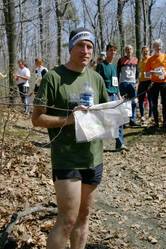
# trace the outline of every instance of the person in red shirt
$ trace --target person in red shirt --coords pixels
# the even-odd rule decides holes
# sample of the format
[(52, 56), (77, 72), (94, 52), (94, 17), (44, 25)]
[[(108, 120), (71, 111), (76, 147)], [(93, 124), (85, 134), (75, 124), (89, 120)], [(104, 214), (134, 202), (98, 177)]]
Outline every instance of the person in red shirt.
[(138, 71), (138, 60), (134, 55), (134, 51), (133, 46), (129, 45), (128, 44), (125, 48), (125, 56), (121, 57), (118, 61), (117, 66), (117, 74), (119, 83), (119, 87), (121, 96), (127, 96), (130, 100), (131, 98), (132, 115), (130, 118), (130, 126), (138, 126), (138, 124), (136, 122), (136, 99), (135, 101), (136, 93), (136, 89), (138, 77), (139, 76)]

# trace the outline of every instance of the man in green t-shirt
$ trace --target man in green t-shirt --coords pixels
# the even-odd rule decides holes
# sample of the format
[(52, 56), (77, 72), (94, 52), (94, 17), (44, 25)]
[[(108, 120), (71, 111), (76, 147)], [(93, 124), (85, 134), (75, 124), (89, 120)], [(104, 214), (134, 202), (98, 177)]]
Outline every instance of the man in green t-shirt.
[[(104, 82), (101, 76), (87, 67), (92, 57), (93, 49), (95, 41), (94, 36), (90, 31), (84, 28), (80, 28), (71, 32), (69, 39), (69, 46), (70, 58), (67, 63), (51, 70), (46, 73), (41, 82), (40, 87), (34, 101), (34, 108), (32, 116), (33, 125), (47, 128), (49, 135), (51, 147), (51, 154), (53, 178), (55, 186), (58, 208), (58, 212), (57, 221), (55, 226), (48, 236), (47, 249), (65, 249), (68, 239), (70, 239), (71, 249), (84, 249), (87, 241), (88, 229), (90, 206), (92, 202), (94, 191), (101, 180), (103, 167), (102, 150), (102, 140), (95, 140), (90, 142), (76, 143), (74, 120), (72, 110), (82, 110), (86, 111), (88, 107), (85, 105), (103, 103), (108, 101), (108, 97)], [(87, 85), (91, 90), (91, 94), (86, 92)], [(80, 105), (80, 99), (83, 100), (84, 105)]]

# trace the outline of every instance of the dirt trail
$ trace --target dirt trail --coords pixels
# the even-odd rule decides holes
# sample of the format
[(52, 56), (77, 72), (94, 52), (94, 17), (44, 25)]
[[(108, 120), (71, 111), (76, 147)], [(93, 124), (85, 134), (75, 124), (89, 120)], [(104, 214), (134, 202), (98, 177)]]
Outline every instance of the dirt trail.
[(166, 248), (166, 235), (165, 231), (166, 227), (166, 135), (161, 133), (149, 135), (142, 135), (141, 131), (129, 144), (130, 149), (129, 152), (120, 153), (108, 152), (104, 153), (105, 167), (103, 180), (97, 195), (96, 206), (97, 213), (101, 216), (97, 233), (109, 247), (107, 248), (130, 248), (135, 249), (150, 248), (162, 249)]
[[(96, 198), (90, 221), (90, 231), (87, 249), (152, 249), (166, 249), (166, 183), (166, 134), (160, 131), (154, 134), (146, 133), (144, 135), (142, 129), (129, 129), (125, 131), (127, 143), (130, 149), (128, 152), (123, 152), (104, 151), (104, 174), (102, 182), (96, 194)], [(40, 203), (40, 204), (53, 207), (55, 202), (55, 193), (51, 178), (50, 156), (47, 148), (42, 146), (48, 141), (47, 134), (35, 131), (29, 134), (27, 140), (20, 142), (20, 136), (27, 137), (29, 130), (25, 129), (30, 127), (30, 121), (26, 118), (21, 123), (17, 123), (11, 130), (6, 138), (3, 147), (3, 169), (0, 176), (0, 225), (1, 231), (10, 220), (12, 214), (21, 210), (25, 210)], [(17, 248), (27, 249), (29, 248), (38, 249), (36, 248), (45, 249), (46, 240), (48, 232), (56, 220), (56, 216), (48, 213), (38, 213), (33, 215), (29, 215), (16, 224), (11, 235), (16, 239)], [(108, 149), (109, 145), (108, 140), (105, 144)], [(15, 247), (8, 247), (11, 249)]]

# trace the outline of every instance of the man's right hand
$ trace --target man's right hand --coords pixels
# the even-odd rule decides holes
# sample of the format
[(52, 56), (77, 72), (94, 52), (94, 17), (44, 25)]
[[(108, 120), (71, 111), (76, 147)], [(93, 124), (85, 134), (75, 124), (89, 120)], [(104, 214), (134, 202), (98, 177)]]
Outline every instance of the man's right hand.
[(89, 107), (90, 106), (80, 105), (75, 107), (74, 106), (73, 112), (78, 111), (87, 111)]

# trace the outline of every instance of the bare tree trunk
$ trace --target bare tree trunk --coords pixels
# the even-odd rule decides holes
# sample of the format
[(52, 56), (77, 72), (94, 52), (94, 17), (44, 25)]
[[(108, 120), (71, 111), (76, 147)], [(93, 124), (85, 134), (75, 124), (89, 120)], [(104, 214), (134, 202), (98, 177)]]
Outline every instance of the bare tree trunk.
[(100, 45), (100, 50), (103, 51), (104, 49), (104, 41), (103, 34), (104, 20), (103, 16), (104, 12), (103, 11), (103, 7), (102, 0), (97, 0), (98, 15), (99, 17), (98, 22), (99, 20), (99, 29)]
[(56, 11), (56, 15), (57, 29), (57, 64), (60, 65), (61, 63), (61, 29), (62, 31), (61, 22), (61, 18), (59, 8), (58, 2), (59, 1), (55, 0)]
[(147, 4), (148, 4), (146, 0), (142, 0), (142, 4), (143, 14), (143, 31), (144, 29), (143, 35), (143, 39), (144, 45), (147, 45), (148, 43), (148, 37), (147, 22), (147, 8), (148, 8)]
[(20, 44), (21, 58), (23, 58), (23, 30), (22, 15), (22, 9), (21, 0), (19, 0), (19, 13), (20, 27)]
[(57, 25), (57, 63), (58, 65), (61, 64), (61, 42), (62, 36), (61, 38), (62, 32), (62, 17), (64, 16), (67, 9), (67, 7), (70, 2), (70, 1), (67, 0), (64, 4), (64, 8), (61, 12), (59, 1), (57, 0), (55, 0), (55, 8)]
[(42, 4), (42, 0), (38, 0), (38, 4), (39, 18), (39, 30), (40, 44), (41, 56), (42, 58), (44, 53), (43, 44), (43, 15), (42, 11), (43, 13)]
[(152, 49), (152, 32), (153, 30), (151, 18), (152, 12), (152, 8), (156, 1), (157, 0), (147, 0), (148, 2), (148, 12), (147, 10), (148, 14), (148, 20), (149, 34), (149, 45), (151, 51)]
[[(84, 4), (83, 5), (83, 23), (85, 28), (86, 26), (87, 21), (86, 14), (86, 8)], [(84, 3), (84, 2), (83, 1), (83, 3)]]
[(16, 39), (17, 37), (16, 32), (16, 28), (15, 15), (16, 17), (15, 9), (15, 5), (13, 0), (3, 0), (3, 11), (5, 19), (5, 26), (7, 38), (8, 51), (9, 57), (9, 78), (10, 96), (11, 96), (10, 100), (12, 104), (14, 100), (14, 91), (15, 81), (13, 75), (15, 71), (16, 59)]
[(124, 31), (123, 16), (123, 5), (124, 7), (123, 1), (119, 0), (118, 0), (117, 15), (118, 24), (120, 37), (120, 45), (121, 55), (125, 54), (124, 53), (125, 40), (124, 35)]
[(125, 33), (124, 29), (123, 16), (123, 9), (125, 5), (129, 0), (118, 0), (117, 12), (117, 16), (119, 31), (120, 37), (120, 41), (121, 55), (125, 54), (124, 53), (125, 41)]
[(158, 34), (158, 37), (160, 37), (162, 30), (162, 29), (164, 26), (163, 20), (160, 21), (160, 22)]
[(150, 3), (148, 9), (148, 19), (149, 33), (149, 42), (150, 52), (152, 49), (152, 29), (151, 14), (153, 4), (151, 3), (154, 1), (150, 0)]
[[(84, 11), (85, 14), (86, 12), (87, 16), (87, 17), (85, 16), (86, 19), (89, 19), (90, 23), (91, 27), (92, 26), (94, 33), (94, 34), (96, 38), (96, 43), (99, 50), (100, 50), (100, 45), (98, 37), (97, 23), (96, 20), (97, 12), (94, 17), (94, 19), (91, 15), (90, 12), (88, 7), (89, 7), (86, 1), (87, 0), (81, 0), (83, 5)], [(94, 52), (95, 55), (96, 51), (96, 49)]]
[(50, 13), (51, 7), (50, 9), (51, 3), (51, 2), (52, 1), (48, 0), (48, 6), (46, 10), (47, 14), (46, 15), (44, 29), (44, 34), (46, 38), (45, 44), (44, 47), (44, 52), (45, 50), (43, 57), (44, 58), (45, 58), (46, 65), (49, 69), (51, 65), (51, 62), (49, 58), (51, 58), (51, 48), (50, 37), (51, 39), (50, 30), (50, 18), (49, 20)]
[(136, 55), (139, 60), (141, 56), (141, 0), (135, 0), (135, 28), (136, 44)]

